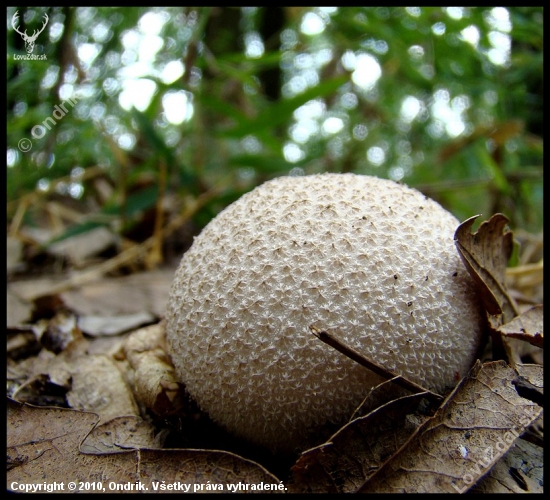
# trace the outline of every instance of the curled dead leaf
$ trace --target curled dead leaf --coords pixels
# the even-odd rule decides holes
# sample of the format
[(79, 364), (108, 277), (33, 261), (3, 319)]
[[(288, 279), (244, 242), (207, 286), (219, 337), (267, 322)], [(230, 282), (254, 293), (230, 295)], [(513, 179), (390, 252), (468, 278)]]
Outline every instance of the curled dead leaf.
[(507, 337), (519, 339), (526, 341), (538, 347), (543, 348), (543, 309), (542, 304), (531, 308), (516, 317), (511, 321), (498, 327), (501, 334)]
[(488, 221), (484, 221), (479, 227), (477, 232), (472, 234), (471, 229), (478, 216), (471, 217), (458, 226), (454, 237), (456, 246), (460, 256), (469, 273), (478, 285), (479, 292), (485, 308), (489, 314), (496, 316), (502, 315), (502, 322), (509, 322), (519, 314), (514, 300), (508, 293), (506, 287), (506, 268), (513, 249), (513, 233), (506, 229), (509, 220), (502, 214), (495, 214)]
[(177, 412), (181, 406), (184, 390), (177, 380), (174, 369), (166, 349), (163, 323), (140, 329), (134, 332), (127, 338), (123, 347), (125, 355), (134, 371), (134, 389), (138, 398), (149, 408), (158, 415), (168, 415)]

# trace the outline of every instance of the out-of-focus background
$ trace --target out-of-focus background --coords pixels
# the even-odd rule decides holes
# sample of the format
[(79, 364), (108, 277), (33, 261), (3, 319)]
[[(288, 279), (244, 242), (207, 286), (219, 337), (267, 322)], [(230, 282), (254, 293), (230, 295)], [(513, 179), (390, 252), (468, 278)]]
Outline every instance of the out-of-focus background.
[(472, 215), (504, 212), (514, 229), (534, 233), (542, 231), (542, 103), (543, 15), (541, 7), (245, 7), (241, 8), (141, 7), (8, 7), (7, 12), (7, 232), (29, 246), (43, 249), (70, 237), (99, 230), (106, 239), (116, 237), (124, 249), (157, 235), (149, 265), (163, 261), (169, 248), (177, 255), (218, 211), (256, 185), (274, 176), (334, 172), (352, 172), (394, 179), (418, 188), (441, 203), (462, 221)]

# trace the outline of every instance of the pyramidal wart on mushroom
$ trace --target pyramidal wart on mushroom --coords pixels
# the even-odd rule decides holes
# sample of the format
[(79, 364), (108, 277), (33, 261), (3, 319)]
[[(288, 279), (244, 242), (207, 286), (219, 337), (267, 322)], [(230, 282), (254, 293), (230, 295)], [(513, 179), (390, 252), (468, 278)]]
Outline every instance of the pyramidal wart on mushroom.
[(262, 184), (226, 208), (207, 225), (183, 257), (172, 286), (166, 317), (168, 346), (177, 374), (197, 403), (216, 422), (235, 435), (275, 451), (299, 450), (312, 430), (325, 423), (344, 423), (372, 388), (384, 380), (317, 339), (309, 326), (336, 332), (340, 341), (381, 365), (439, 393), (453, 386), (472, 366), (482, 338), (481, 314), (472, 281), (455, 250), (453, 236), (459, 222), (452, 214), (416, 190), (389, 180), (354, 174), (321, 174), (301, 177), (280, 177)]

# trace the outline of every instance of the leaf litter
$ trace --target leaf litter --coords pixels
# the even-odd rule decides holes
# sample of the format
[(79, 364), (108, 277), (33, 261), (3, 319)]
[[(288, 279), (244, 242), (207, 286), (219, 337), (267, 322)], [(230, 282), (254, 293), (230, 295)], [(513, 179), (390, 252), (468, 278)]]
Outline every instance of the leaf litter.
[(404, 449), (394, 456), (379, 469), (376, 474), (358, 490), (363, 493), (382, 492), (445, 492), (450, 493), (467, 491), (479, 479), (508, 451), (518, 437), (535, 421), (542, 411), (540, 406), (519, 396), (511, 382), (518, 374), (503, 361), (482, 364), (478, 362), (469, 375), (463, 379), (439, 409), (434, 416), (418, 427)]
[[(253, 462), (225, 451), (207, 450), (166, 450), (142, 448), (143, 440), (135, 439), (135, 423), (130, 422), (128, 426), (134, 430), (129, 432), (134, 439), (133, 444), (124, 439), (125, 446), (137, 449), (105, 452), (93, 441), (109, 435), (109, 444), (113, 443), (108, 429), (94, 429), (100, 419), (96, 414), (67, 409), (34, 407), (8, 400), (8, 423), (10, 430), (7, 443), (7, 483), (42, 485), (45, 479), (66, 485), (70, 482), (89, 488), (86, 492), (112, 492), (117, 485), (132, 486), (131, 491), (145, 491), (176, 492), (161, 489), (172, 483), (187, 484), (191, 491), (214, 491), (203, 487), (209, 483), (217, 486), (216, 491), (227, 492), (231, 484), (235, 489), (239, 483), (246, 485), (273, 484), (278, 486), (281, 482), (266, 470)], [(112, 429), (128, 438), (128, 432), (121, 433), (120, 421)], [(120, 440), (116, 446), (121, 447)]]
[[(20, 309), (8, 336), (8, 394), (22, 401), (35, 402), (42, 407), (8, 400), (8, 479), (37, 483), (65, 480), (155, 484), (178, 482), (196, 486), (197, 492), (207, 484), (226, 485), (258, 483), (284, 486), (289, 492), (540, 492), (543, 484), (542, 447), (543, 366), (522, 363), (518, 346), (529, 346), (534, 359), (543, 346), (542, 306), (516, 303), (515, 297), (526, 297), (526, 287), (518, 295), (505, 284), (519, 282), (523, 271), (506, 268), (513, 246), (513, 234), (506, 227), (507, 219), (499, 213), (470, 233), (476, 218), (467, 219), (455, 232), (456, 249), (476, 283), (488, 317), (493, 344), (507, 344), (503, 350), (493, 347), (493, 361), (479, 362), (441, 403), (437, 396), (390, 373), (353, 414), (350, 421), (325, 442), (273, 468), (273, 457), (250, 453), (248, 449), (174, 449), (174, 433), (193, 433), (191, 422), (200, 417), (196, 406), (192, 410), (184, 387), (177, 382), (164, 345), (162, 322), (124, 334), (125, 327), (85, 328), (81, 317), (137, 315), (144, 312), (161, 317), (172, 271), (159, 280), (143, 277), (106, 278), (82, 288), (10, 282), (8, 289)], [(526, 260), (520, 265), (532, 283), (535, 267)], [(138, 299), (134, 291), (157, 286)], [(43, 405), (54, 404), (72, 409), (50, 408)], [(52, 300), (40, 302), (53, 289)], [(38, 328), (37, 310), (44, 318)], [(50, 320), (43, 304), (52, 309)]]

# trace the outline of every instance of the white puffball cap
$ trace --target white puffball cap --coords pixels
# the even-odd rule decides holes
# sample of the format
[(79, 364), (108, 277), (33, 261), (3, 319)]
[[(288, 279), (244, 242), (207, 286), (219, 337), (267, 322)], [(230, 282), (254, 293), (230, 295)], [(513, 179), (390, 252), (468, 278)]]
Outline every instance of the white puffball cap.
[(317, 339), (310, 331), (310, 325), (333, 332), (340, 340), (372, 360), (432, 390), (440, 392), (456, 384), (457, 378), (465, 375), (473, 363), (482, 337), (481, 316), (473, 285), (455, 249), (453, 237), (459, 223), (454, 216), (416, 190), (388, 180), (353, 174), (321, 174), (311, 176), (274, 178), (246, 194), (215, 217), (195, 239), (176, 272), (167, 309), (167, 340), (176, 372), (200, 407), (216, 422), (238, 436), (274, 450), (293, 450), (318, 424), (345, 422), (380, 378)]

